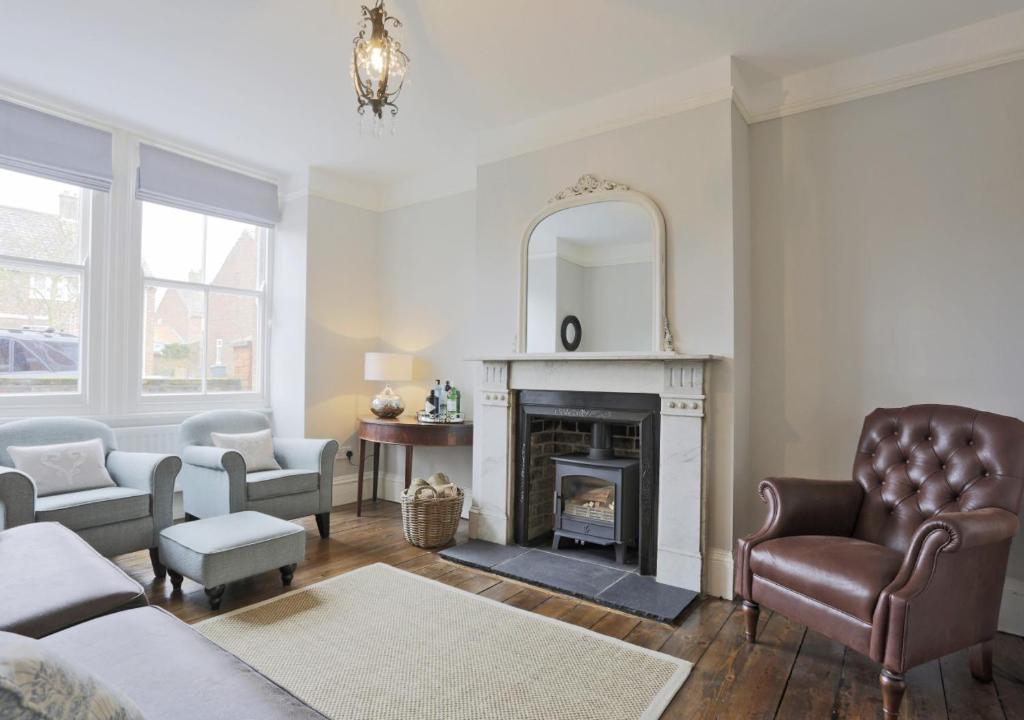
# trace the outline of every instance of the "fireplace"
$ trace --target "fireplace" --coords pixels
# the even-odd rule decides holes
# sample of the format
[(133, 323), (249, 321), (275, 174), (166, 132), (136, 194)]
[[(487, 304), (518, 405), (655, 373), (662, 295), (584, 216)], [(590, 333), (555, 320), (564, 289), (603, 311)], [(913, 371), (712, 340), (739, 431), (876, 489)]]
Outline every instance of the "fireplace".
[(517, 463), (513, 526), (515, 543), (528, 546), (550, 540), (553, 548), (558, 548), (563, 539), (615, 547), (616, 562), (624, 563), (627, 550), (635, 548), (640, 574), (655, 574), (657, 562), (657, 516), (659, 397), (645, 394), (521, 390), (518, 394), (518, 418), (516, 427)]
[[(590, 427), (595, 420), (607, 423), (615, 456), (639, 460), (637, 556), (640, 573), (655, 574), (658, 582), (695, 591), (703, 590), (705, 497), (703, 487), (705, 462), (705, 357), (668, 354), (601, 356), (562, 353), (555, 356), (493, 356), (483, 360), (478, 368), (474, 406), (473, 485), (469, 537), (501, 545), (537, 546), (541, 541), (550, 548), (554, 519), (554, 463), (540, 461), (554, 456), (586, 453), (590, 445)], [(731, 595), (731, 568), (713, 556), (709, 571), (711, 590), (724, 597)]]

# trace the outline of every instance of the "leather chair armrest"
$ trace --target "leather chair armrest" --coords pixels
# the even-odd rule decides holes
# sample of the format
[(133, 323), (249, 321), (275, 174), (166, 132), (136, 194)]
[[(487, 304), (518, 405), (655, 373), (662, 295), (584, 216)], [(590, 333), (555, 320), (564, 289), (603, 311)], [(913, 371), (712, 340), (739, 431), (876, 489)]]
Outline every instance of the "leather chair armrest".
[(153, 546), (156, 546), (160, 531), (169, 526), (173, 520), (173, 500), (175, 481), (182, 466), (182, 460), (176, 456), (163, 454), (119, 451), (112, 451), (107, 455), (106, 466), (108, 471), (119, 486), (132, 488), (152, 494), (152, 512), (154, 519), (154, 535)]
[(881, 658), (884, 649), (885, 666), (895, 672), (903, 672), (910, 667), (991, 638), (995, 632), (1010, 543), (1021, 525), (1016, 515), (1000, 508), (984, 508), (975, 511), (940, 513), (921, 524), (912, 539), (896, 578), (881, 592), (873, 623), (872, 654)]
[(246, 471), (244, 459), (241, 454), (234, 450), (209, 446), (191, 445), (184, 448), (181, 454), (182, 462), (209, 469), (230, 472), (238, 472), (244, 475)]
[(274, 450), (276, 458), (283, 468), (311, 470), (319, 474), (319, 492), (318, 513), (330, 512), (332, 505), (334, 465), (339, 446), (334, 439), (312, 439), (274, 438)]
[(754, 534), (737, 540), (736, 559), (735, 592), (749, 601), (752, 576), (749, 567), (749, 553), (757, 544), (775, 538), (799, 535), (816, 535), (849, 536), (853, 531), (863, 497), (863, 489), (854, 481), (835, 481), (799, 478), (767, 478), (759, 484), (759, 496), (768, 506), (768, 514), (764, 525)]
[(927, 582), (929, 574), (928, 567), (940, 552), (957, 552), (1013, 538), (1019, 528), (1018, 516), (999, 508), (985, 508), (976, 511), (966, 512), (940, 513), (921, 524), (912, 539), (897, 576), (887, 588), (886, 592), (894, 593), (904, 591), (908, 585)]
[(848, 536), (852, 534), (863, 497), (863, 489), (854, 481), (836, 481), (794, 478), (767, 478), (759, 484), (759, 494), (763, 502), (768, 504), (769, 512), (765, 523), (760, 530), (748, 539), (760, 542), (771, 538), (798, 535), (821, 535)]
[(36, 491), (34, 482), (30, 477), (15, 469), (0, 466), (0, 530), (34, 522)]

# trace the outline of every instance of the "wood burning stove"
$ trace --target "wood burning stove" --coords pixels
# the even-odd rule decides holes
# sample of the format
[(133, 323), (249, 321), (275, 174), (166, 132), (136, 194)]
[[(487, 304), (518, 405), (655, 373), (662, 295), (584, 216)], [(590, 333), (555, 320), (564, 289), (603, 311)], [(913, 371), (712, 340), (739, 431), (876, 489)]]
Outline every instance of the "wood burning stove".
[(551, 458), (555, 465), (555, 510), (553, 548), (557, 550), (563, 537), (603, 545), (614, 545), (617, 563), (624, 564), (627, 547), (638, 545), (638, 502), (639, 460), (615, 457), (610, 447), (607, 424), (595, 421), (591, 432), (591, 448), (586, 455), (564, 455)]

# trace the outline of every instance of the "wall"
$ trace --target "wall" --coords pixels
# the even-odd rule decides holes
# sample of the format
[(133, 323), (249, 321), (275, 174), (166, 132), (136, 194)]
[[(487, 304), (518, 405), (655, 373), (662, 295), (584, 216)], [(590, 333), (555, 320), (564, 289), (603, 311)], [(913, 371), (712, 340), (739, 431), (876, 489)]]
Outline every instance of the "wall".
[[(1017, 62), (754, 126), (751, 131), (753, 214), (753, 317), (752, 478), (781, 474), (848, 479), (863, 416), (874, 408), (925, 402), (953, 403), (1024, 417), (1024, 387), (1020, 371), (1024, 348), (1019, 309), (1024, 305), (1024, 241), (1024, 140), (1019, 123), (1024, 114), (1024, 63)], [(741, 533), (757, 526), (764, 514), (750, 487), (737, 508)], [(1024, 589), (1024, 548), (1018, 539), (1011, 557), (1010, 588)]]
[[(449, 379), (462, 391), (462, 409), (471, 417), (473, 404), (473, 363), (467, 362), (472, 353), (472, 308), (475, 303), (473, 261), (475, 254), (476, 193), (469, 192), (385, 212), (381, 215), (378, 265), (380, 349), (414, 353), (414, 382), (395, 386), (405, 401), (408, 414), (421, 409), (435, 378)], [(426, 476), (437, 471), (445, 472), (468, 492), (471, 485), (471, 452), (469, 448), (419, 448), (414, 451), (413, 476)], [(386, 491), (393, 500), (401, 489), (397, 482), (404, 471), (403, 451), (387, 447), (381, 463), (390, 483)]]
[(287, 199), (282, 208), (282, 217), (274, 233), (273, 248), (274, 252), (273, 263), (270, 353), (269, 364), (271, 401), (275, 432), (281, 436), (301, 437), (305, 435), (306, 423), (305, 413), (306, 383), (305, 373), (296, 373), (293, 369), (305, 367), (306, 348), (308, 196), (301, 195)]
[[(307, 436), (335, 438), (342, 446), (355, 447), (356, 420), (368, 407), (376, 386), (363, 380), (364, 352), (377, 349), (380, 328), (378, 296), (381, 290), (377, 275), (379, 214), (312, 195), (308, 197), (307, 288), (305, 364), (305, 420)], [(284, 368), (298, 368), (294, 357), (284, 361)]]

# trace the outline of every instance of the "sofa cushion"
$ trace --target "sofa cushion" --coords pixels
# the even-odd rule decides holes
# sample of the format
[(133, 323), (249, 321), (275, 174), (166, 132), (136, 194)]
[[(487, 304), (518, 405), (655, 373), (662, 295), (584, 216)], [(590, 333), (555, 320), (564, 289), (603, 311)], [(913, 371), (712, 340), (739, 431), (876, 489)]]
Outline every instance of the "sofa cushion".
[(251, 500), (266, 499), (316, 490), (318, 486), (319, 475), (314, 472), (290, 470), (268, 470), (270, 471), (251, 472), (246, 475), (247, 489), (247, 497)]
[(10, 633), (0, 632), (0, 717), (16, 719), (49, 720), (143, 720), (142, 712), (127, 697), (100, 681), (84, 667), (65, 660), (37, 640)]
[(827, 605), (870, 624), (880, 591), (893, 580), (903, 560), (903, 554), (884, 546), (846, 537), (822, 536), (793, 536), (766, 541), (757, 545), (750, 552), (750, 566), (754, 575)]
[(34, 637), (41, 637), (61, 629), (117, 610), (145, 605), (147, 601), (142, 587), (92, 548), (74, 532), (55, 523), (36, 523), (16, 527), (0, 532), (0, 595), (3, 611), (0, 615), (0, 629)]
[(79, 530), (122, 521), (147, 517), (151, 511), (150, 494), (133, 488), (115, 486), (61, 494), (36, 499), (36, 521), (45, 521), (58, 522), (73, 530)]
[(105, 487), (113, 487), (115, 483), (105, 467), (105, 449), (102, 441), (98, 438), (84, 441), (46, 445), (24, 446), (9, 446), (7, 450), (14, 462), (16, 468), (32, 479), (35, 484), (38, 497)]
[(148, 720), (221, 720), (226, 717), (251, 720), (310, 719), (324, 720), (321, 715), (240, 660), (162, 610), (149, 607), (126, 611), (87, 622), (44, 639), (43, 643), (66, 659), (91, 668), (94, 674), (109, 685), (120, 690), (134, 701)]

